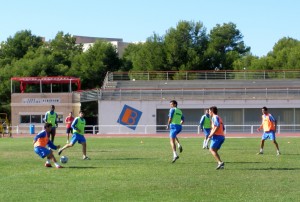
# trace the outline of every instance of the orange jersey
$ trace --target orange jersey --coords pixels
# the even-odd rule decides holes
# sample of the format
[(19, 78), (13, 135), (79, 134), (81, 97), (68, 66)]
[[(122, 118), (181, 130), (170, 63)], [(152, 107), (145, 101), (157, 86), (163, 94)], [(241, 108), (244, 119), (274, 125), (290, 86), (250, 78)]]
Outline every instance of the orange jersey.
[(49, 140), (49, 138), (47, 132), (44, 130), (42, 131), (35, 136), (34, 141), (34, 147), (46, 147), (47, 145), (51, 148), (55, 150), (58, 148)]
[(211, 130), (213, 130), (218, 127), (218, 129), (216, 130), (214, 135), (219, 135), (224, 136), (224, 125), (222, 120), (221, 117), (220, 117), (217, 115), (213, 115), (212, 119), (211, 120)]
[(265, 132), (271, 131), (275, 131), (275, 126), (276, 128), (275, 124), (276, 120), (275, 119), (272, 115), (268, 113), (269, 114), (263, 115), (262, 116), (262, 124), (261, 126)]

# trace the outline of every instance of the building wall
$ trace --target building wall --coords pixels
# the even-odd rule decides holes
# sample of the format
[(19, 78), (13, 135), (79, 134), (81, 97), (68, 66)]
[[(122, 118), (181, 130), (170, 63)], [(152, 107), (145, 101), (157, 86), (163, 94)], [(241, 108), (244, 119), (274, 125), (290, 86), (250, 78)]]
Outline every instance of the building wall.
[(117, 38), (110, 38), (96, 37), (80, 36), (74, 35), (74, 36), (76, 39), (76, 43), (81, 44), (79, 43), (83, 44), (83, 51), (87, 51), (89, 48), (93, 46), (93, 45), (97, 40), (101, 40), (109, 42), (116, 47), (118, 55), (121, 58), (123, 55), (125, 48), (131, 43), (125, 42), (123, 42), (123, 39)]
[[(11, 96), (11, 122), (13, 127), (18, 126), (18, 133), (28, 133), (30, 124), (34, 124), (37, 132), (43, 128), (43, 123), (21, 123), (21, 116), (28, 115), (32, 115), (32, 117), (43, 115), (50, 110), (50, 105), (55, 105), (55, 110), (58, 115), (62, 117), (63, 121), (68, 115), (71, 110), (76, 117), (80, 109), (81, 104), (74, 100), (81, 100), (78, 98), (79, 94), (67, 93), (13, 93)], [(65, 123), (59, 123), (57, 130), (58, 133), (65, 133)], [(15, 130), (15, 128), (12, 129)]]
[[(300, 100), (213, 100), (191, 101), (178, 100), (178, 107), (182, 109), (186, 120), (184, 125), (197, 125), (199, 121), (204, 109), (214, 105), (219, 108), (219, 113), (226, 125), (239, 125), (250, 124), (259, 125), (261, 120), (261, 108), (264, 106), (268, 107), (270, 112), (276, 116), (280, 124), (299, 124), (300, 116), (299, 112), (300, 110)], [(165, 125), (167, 122), (169, 107), (169, 100), (163, 101), (110, 101), (100, 100), (98, 103), (98, 119), (100, 127), (98, 132), (103, 134), (112, 133), (110, 134), (119, 133), (131, 134), (155, 133), (159, 130), (161, 130), (154, 125)], [(142, 114), (137, 126), (134, 130), (117, 122), (125, 105), (127, 105), (142, 112)], [(139, 125), (151, 125), (148, 127), (139, 127)]]

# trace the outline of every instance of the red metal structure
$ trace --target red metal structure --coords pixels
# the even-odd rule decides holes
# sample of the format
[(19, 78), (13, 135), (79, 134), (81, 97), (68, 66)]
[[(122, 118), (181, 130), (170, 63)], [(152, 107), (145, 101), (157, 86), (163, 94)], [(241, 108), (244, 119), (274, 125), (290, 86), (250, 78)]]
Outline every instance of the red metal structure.
[[(13, 77), (12, 76), (11, 81), (16, 81), (20, 82), (20, 87), (21, 93), (24, 93), (28, 84), (39, 84), (40, 86), (40, 87), (44, 84), (70, 84), (70, 90), (72, 84), (76, 84), (77, 86), (77, 90), (81, 90), (81, 82), (79, 78), (67, 76), (51, 76), (47, 77)], [(40, 88), (41, 90), (42, 92), (42, 88)], [(12, 88), (11, 91), (12, 92), (13, 92)]]

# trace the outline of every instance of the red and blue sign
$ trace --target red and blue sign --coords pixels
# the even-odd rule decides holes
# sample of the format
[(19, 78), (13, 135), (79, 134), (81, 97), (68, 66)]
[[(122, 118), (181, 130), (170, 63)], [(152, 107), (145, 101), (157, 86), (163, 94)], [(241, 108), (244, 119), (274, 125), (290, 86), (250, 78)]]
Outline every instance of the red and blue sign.
[(138, 110), (127, 105), (124, 105), (124, 106), (120, 115), (117, 122), (120, 124), (121, 124), (128, 127), (129, 128), (135, 130), (141, 117), (142, 113), (142, 112)]

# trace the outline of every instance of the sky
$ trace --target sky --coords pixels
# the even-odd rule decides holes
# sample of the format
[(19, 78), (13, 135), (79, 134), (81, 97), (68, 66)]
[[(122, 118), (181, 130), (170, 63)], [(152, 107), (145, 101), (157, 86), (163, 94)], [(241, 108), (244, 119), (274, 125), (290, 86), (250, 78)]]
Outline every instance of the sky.
[(170, 28), (175, 28), (179, 21), (187, 21), (202, 22), (208, 33), (218, 24), (222, 24), (231, 22), (235, 24), (237, 29), (242, 33), (245, 45), (251, 47), (251, 53), (260, 57), (266, 55), (281, 38), (285, 37), (289, 37), (300, 40), (300, 0), (147, 0), (85, 0), (83, 1), (77, 0), (0, 0), (0, 42), (6, 41), (9, 37), (13, 37), (18, 32), (24, 30), (30, 30), (33, 35), (45, 37), (47, 41), (55, 38), (56, 34), (61, 31), (66, 34), (95, 37), (116, 38), (122, 38), (124, 42), (135, 42), (144, 41), (155, 33), (163, 37)]

